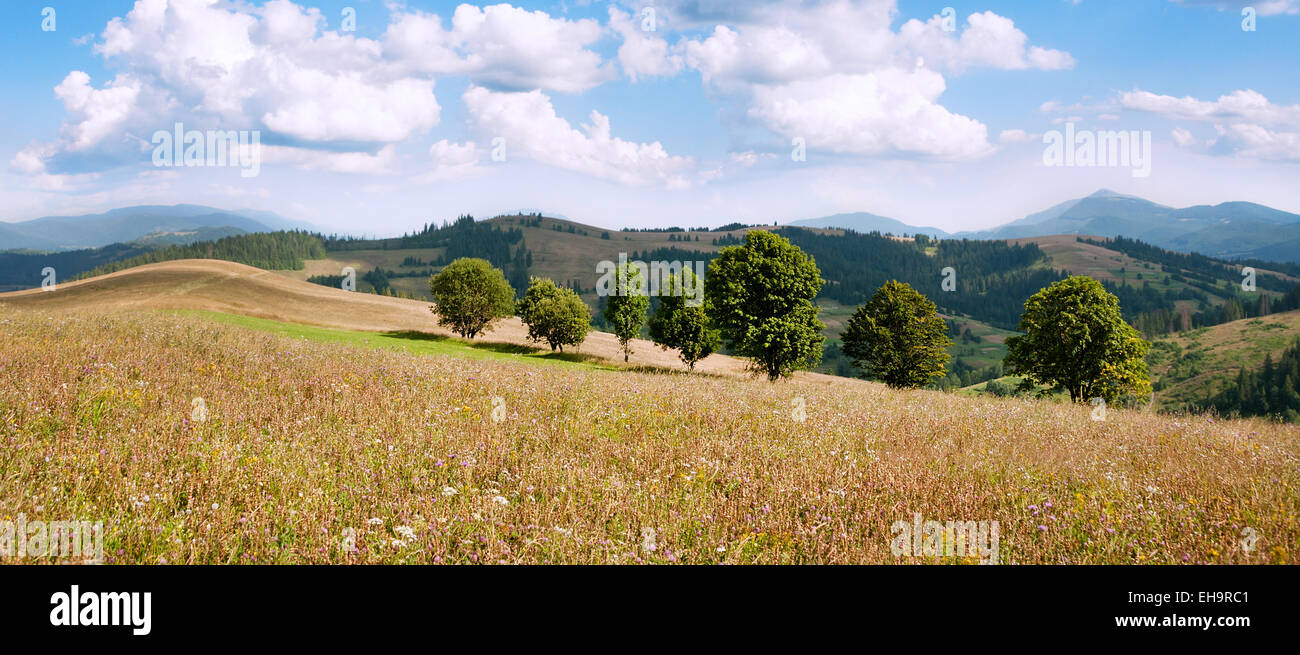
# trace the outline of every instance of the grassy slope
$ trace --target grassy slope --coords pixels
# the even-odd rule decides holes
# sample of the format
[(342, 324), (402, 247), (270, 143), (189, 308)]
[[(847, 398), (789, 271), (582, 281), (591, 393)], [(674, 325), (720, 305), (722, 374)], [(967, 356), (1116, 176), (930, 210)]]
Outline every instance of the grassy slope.
[[(670, 247), (711, 252), (720, 249), (711, 244), (712, 239), (727, 234), (740, 237), (745, 230), (728, 232), (686, 233), (692, 238), (699, 236), (700, 242), (668, 242), (669, 233), (609, 231), (611, 240), (600, 239), (603, 228), (558, 219), (544, 218), (541, 227), (525, 227), (521, 219), (514, 217), (491, 219), (503, 227), (524, 229), (526, 243), (535, 256), (533, 274), (561, 281), (578, 280), (585, 289), (595, 285), (595, 262), (607, 258), (615, 261), (619, 253)], [(1075, 234), (1015, 239), (1011, 243), (1036, 243), (1051, 259), (1045, 266), (1108, 281), (1140, 286), (1146, 281), (1160, 289), (1181, 290), (1188, 285), (1173, 281), (1166, 284), (1167, 275), (1158, 266), (1103, 247), (1078, 242)], [(329, 259), (309, 262), (306, 270), (279, 273), (304, 280), (311, 275), (337, 275), (343, 266), (353, 266), (360, 272), (379, 266), (393, 270), (412, 270), (400, 264), (407, 255), (433, 261), (443, 249), (410, 249), (406, 250), (368, 250), (333, 254)], [(977, 368), (988, 366), (1005, 357), (1004, 339), (1013, 333), (970, 319), (962, 319), (975, 335), (993, 337), (980, 344), (956, 345), (951, 349), (953, 357)], [(827, 337), (837, 338), (854, 309), (823, 298), (821, 318), (827, 325)], [(427, 294), (427, 278), (417, 277), (392, 279), (393, 288), (420, 296)], [(1235, 280), (1225, 277), (1223, 283), (1226, 295)], [(597, 301), (593, 293), (583, 296), (593, 307)], [(1222, 298), (1211, 296), (1211, 305), (1222, 304)], [(1190, 310), (1195, 310), (1193, 301), (1180, 301)], [(579, 232), (571, 234), (566, 230), (571, 225)]]
[[(1261, 422), (1171, 418), (1138, 411), (1110, 411), (1105, 421), (1092, 421), (1087, 407), (890, 390), (870, 383), (819, 384), (813, 377), (775, 385), (747, 379), (608, 371), (430, 354), (292, 338), (201, 316), (0, 308), (0, 443), (11, 444), (0, 477), (0, 516), (54, 514), (104, 519), (109, 563), (537, 563), (973, 563), (971, 557), (900, 558), (890, 553), (891, 523), (920, 514), (927, 520), (998, 520), (1002, 563), (1295, 563), (1299, 549), (1300, 429)], [(1242, 525), (1259, 531), (1259, 547), (1248, 553), (1239, 546)], [(194, 420), (194, 398), (204, 398), (205, 420)], [(350, 530), (357, 551), (343, 548)]]
[(498, 342), (468, 341), (448, 336), (418, 331), (397, 331), (375, 332), (326, 328), (288, 323), (219, 312), (178, 310), (178, 314), (187, 314), (227, 324), (274, 334), (279, 336), (370, 348), (395, 349), (414, 354), (439, 355), (477, 359), (497, 359), (520, 362), (551, 364), (582, 367), (603, 370), (620, 370), (619, 366), (598, 357), (576, 353), (553, 352), (545, 349)]
[[(1161, 409), (1182, 410), (1191, 402), (1203, 402), (1232, 380), (1243, 367), (1253, 371), (1262, 366), (1265, 356), (1270, 354), (1275, 358), (1300, 335), (1300, 310), (1258, 318), (1246, 319), (1178, 334), (1156, 340), (1148, 360), (1153, 383), (1157, 385), (1156, 406)], [(983, 392), (986, 382), (963, 388), (962, 392)], [(1008, 376), (1000, 380), (1016, 385), (1021, 379)]]
[[(520, 218), (507, 217), (492, 219), (504, 228), (524, 229), (525, 240), (534, 256), (534, 274), (561, 281), (578, 280), (585, 289), (595, 285), (595, 262), (605, 258), (615, 260), (619, 252), (643, 251), (663, 247), (717, 251), (711, 240), (724, 234), (741, 236), (744, 230), (725, 233), (686, 233), (692, 238), (699, 236), (700, 242), (668, 242), (669, 233), (609, 231), (610, 240), (601, 239), (602, 228), (558, 219), (544, 218), (541, 227), (526, 227)], [(1166, 286), (1167, 275), (1158, 266), (1103, 247), (1078, 242), (1074, 234), (1011, 240), (1012, 244), (1034, 242), (1052, 259), (1045, 266), (1108, 281), (1140, 286), (1146, 282), (1163, 289), (1180, 290), (1187, 285), (1172, 281)], [(310, 275), (337, 275), (343, 266), (353, 266), (360, 272), (379, 266), (398, 271), (412, 269), (400, 265), (405, 257), (412, 256), (431, 261), (442, 253), (442, 249), (411, 249), (407, 250), (372, 250), (338, 253), (328, 259), (309, 262), (305, 271), (278, 272), (304, 281)], [(1005, 337), (1015, 334), (972, 319), (961, 318), (963, 326), (984, 339), (979, 344), (961, 344), (959, 338), (950, 351), (954, 359), (976, 368), (985, 368), (1005, 358)], [(822, 298), (819, 303), (828, 338), (837, 339), (855, 308)], [(1164, 407), (1176, 407), (1213, 384), (1193, 383), (1159, 396)], [(392, 279), (393, 288), (419, 296), (427, 294), (427, 278), (416, 277)], [(1221, 370), (1208, 369), (1202, 380), (1212, 382), (1236, 373), (1235, 354), (1210, 359), (1228, 365)], [(597, 301), (593, 293), (587, 293), (584, 298), (594, 307)], [(984, 389), (982, 383), (966, 388), (975, 392)], [(1211, 304), (1221, 304), (1222, 299), (1212, 295)], [(1192, 301), (1181, 301), (1190, 310), (1194, 309)], [(566, 230), (571, 224), (578, 233), (571, 234)], [(1225, 290), (1231, 281), (1224, 279)]]
[[(153, 265), (92, 280), (60, 285), (61, 291), (48, 295), (38, 290), (0, 295), (0, 303), (46, 307), (79, 307), (156, 308), (208, 310), (303, 324), (366, 331), (421, 331), (448, 336), (433, 325), (425, 303), (342, 291), (284, 280), (316, 274), (337, 274), (342, 265), (353, 265), (361, 272), (376, 265), (397, 269), (408, 254), (428, 259), (438, 256), (434, 250), (398, 250), (343, 253), (344, 259), (311, 261), (305, 271), (271, 273), (230, 263), (191, 260)], [(1188, 350), (1191, 364), (1174, 369), (1171, 362), (1159, 361), (1153, 367), (1154, 380), (1167, 379), (1170, 388), (1157, 395), (1162, 407), (1177, 408), (1231, 378), (1242, 365), (1259, 366), (1266, 351), (1276, 354), (1300, 331), (1300, 321), (1282, 317), (1283, 328), (1262, 329), (1245, 321), (1209, 328), (1213, 336), (1194, 344), (1188, 335), (1172, 339)], [(593, 268), (599, 254), (637, 251), (672, 246), (713, 251), (710, 240), (722, 233), (700, 233), (701, 242), (668, 243), (668, 233), (610, 233), (611, 240), (600, 239), (601, 229), (574, 223), (575, 229), (588, 231), (587, 235), (567, 233), (569, 222), (545, 218), (541, 228), (524, 228), (529, 247), (536, 248), (534, 264), (546, 275), (579, 277)], [(1072, 235), (1019, 240), (1036, 242), (1054, 259), (1050, 265), (1114, 280), (1125, 267), (1130, 283), (1138, 284), (1137, 271), (1156, 285), (1163, 275), (1120, 253), (1077, 242)], [(972, 332), (985, 338), (981, 344), (954, 345), (953, 355), (976, 367), (986, 366), (1004, 357), (1007, 332), (968, 320)], [(675, 367), (680, 363), (648, 342), (638, 341), (632, 363), (655, 367)], [(612, 335), (593, 333), (581, 351), (612, 360), (620, 359)], [(833, 339), (854, 309), (827, 300), (821, 314)], [(512, 319), (488, 337), (495, 341), (527, 347), (524, 327)], [(735, 374), (741, 370), (740, 362), (716, 355), (702, 363), (702, 371)], [(395, 281), (419, 292), (425, 278), (403, 278)], [(518, 227), (518, 219), (506, 218), (507, 226)], [(556, 223), (566, 230), (551, 229)]]
[(1153, 380), (1165, 386), (1156, 395), (1161, 407), (1180, 408), (1193, 401), (1203, 401), (1234, 378), (1242, 367), (1254, 370), (1262, 366), (1265, 356), (1270, 354), (1275, 358), (1300, 335), (1300, 310), (1262, 317), (1246, 319), (1178, 334), (1170, 338), (1157, 341), (1167, 346), (1153, 349), (1154, 355), (1150, 358)]
[[(425, 302), (343, 291), (295, 280), (241, 264), (212, 260), (182, 260), (142, 266), (95, 278), (59, 284), (53, 292), (34, 290), (0, 294), (0, 306), (54, 311), (125, 310), (153, 309), (213, 311), (281, 322), (347, 330), (375, 332), (421, 332), (437, 338), (453, 336), (438, 325)], [(673, 352), (666, 352), (646, 341), (635, 339), (631, 365), (658, 368), (684, 368)], [(500, 320), (482, 340), (511, 347), (538, 345), (528, 340), (526, 327), (515, 317)], [(593, 331), (576, 351), (605, 360), (622, 363), (622, 354), (614, 335)], [(713, 355), (697, 364), (696, 371), (737, 376), (744, 370), (742, 361), (722, 355)]]
[[(1140, 287), (1146, 282), (1159, 289), (1177, 291), (1196, 288), (1181, 282), (1171, 280), (1166, 284), (1169, 274), (1162, 272), (1160, 266), (1107, 248), (1077, 242), (1077, 235), (1056, 235), (1052, 236), (1012, 239), (1010, 243), (1035, 243), (1052, 259), (1048, 264), (1055, 269), (1106, 281)], [(1225, 269), (1220, 285), (1225, 296), (1233, 295), (1240, 280), (1236, 271)], [(1265, 272), (1294, 281), (1299, 281), (1277, 272), (1260, 269), (1261, 273)], [(1217, 306), (1223, 303), (1223, 298), (1211, 295), (1210, 303)], [(1195, 304), (1191, 301), (1178, 301), (1194, 309)], [(1283, 295), (1277, 292), (1263, 291), (1274, 296)]]

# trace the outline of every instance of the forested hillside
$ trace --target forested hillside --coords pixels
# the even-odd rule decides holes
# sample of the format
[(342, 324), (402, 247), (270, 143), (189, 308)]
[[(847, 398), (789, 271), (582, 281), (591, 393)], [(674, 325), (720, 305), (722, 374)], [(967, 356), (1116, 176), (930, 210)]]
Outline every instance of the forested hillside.
[[(1165, 251), (1129, 238), (1098, 240), (1082, 237), (1008, 241), (940, 240), (816, 228), (728, 225), (714, 230), (673, 228), (613, 231), (528, 213), (479, 221), (468, 215), (398, 237), (374, 240), (293, 232), (244, 235), (203, 243), (149, 250), (142, 245), (119, 244), (94, 251), (54, 254), (0, 253), (0, 262), (36, 257), (41, 266), (23, 260), (21, 287), (38, 286), (43, 265), (57, 267), (60, 282), (93, 263), (91, 276), (151, 262), (188, 258), (222, 259), (280, 271), (297, 271), (293, 277), (336, 288), (343, 283), (347, 267), (356, 271), (357, 290), (427, 300), (428, 278), (459, 257), (479, 257), (502, 270), (520, 295), (532, 276), (553, 278), (557, 285), (577, 291), (592, 310), (594, 325), (604, 329), (603, 299), (596, 296), (597, 262), (604, 260), (711, 262), (724, 247), (741, 243), (745, 230), (773, 230), (813, 257), (825, 281), (817, 299), (827, 338), (819, 371), (852, 375), (839, 335), (853, 310), (889, 279), (906, 282), (932, 300), (948, 318), (952, 357), (946, 375), (932, 385), (944, 389), (967, 387), (1002, 377), (1006, 338), (1014, 334), (1026, 297), (1081, 268), (1119, 298), (1123, 316), (1148, 339), (1169, 338), (1203, 328), (1300, 308), (1300, 287), (1288, 266), (1271, 265), (1256, 272), (1256, 292), (1242, 290), (1240, 275), (1242, 263)], [(1255, 377), (1241, 380), (1243, 394), (1254, 386), (1285, 389), (1286, 381), (1256, 372), (1265, 354), (1196, 368), (1186, 355), (1151, 363), (1159, 370), (1162, 408), (1231, 407), (1234, 400), (1221, 394), (1240, 370)], [(1170, 358), (1164, 343), (1151, 356)], [(1248, 410), (1278, 414), (1271, 404)]]
[[(518, 292), (527, 287), (531, 259), (523, 239), (523, 230), (516, 228), (501, 229), (493, 222), (478, 222), (470, 215), (461, 215), (455, 221), (437, 226), (431, 223), (425, 225), (420, 231), (395, 238), (373, 240), (333, 236), (321, 237), (327, 251), (334, 252), (348, 252), (362, 250), (442, 249), (441, 253), (426, 260), (407, 256), (402, 266), (431, 267), (439, 268), (456, 259), (466, 257), (482, 258), (504, 271), (512, 286)], [(390, 278), (407, 277), (404, 272), (377, 267), (369, 271), (367, 281), (380, 292), (388, 288)]]
[[(1167, 251), (1143, 242), (1122, 237), (1100, 240), (1078, 237), (1078, 242), (1104, 247), (1158, 267), (1150, 270), (1136, 273), (1136, 284), (1103, 281), (1109, 291), (1119, 297), (1127, 320), (1148, 337), (1267, 315), (1300, 308), (1300, 287), (1292, 276), (1300, 266), (1248, 260), (1229, 262), (1200, 255)], [(1242, 288), (1242, 269), (1247, 266), (1259, 269), (1254, 274), (1255, 291), (1247, 291)]]
[(78, 277), (91, 277), (145, 264), (182, 259), (217, 259), (236, 262), (266, 269), (301, 269), (305, 260), (323, 258), (326, 254), (325, 246), (319, 236), (297, 231), (284, 231), (280, 232), (247, 234), (223, 238), (216, 241), (169, 247), (103, 265)]
[(150, 251), (149, 247), (137, 244), (113, 244), (105, 247), (51, 253), (14, 251), (0, 253), (0, 291), (17, 290), (41, 286), (43, 276), (42, 272), (47, 266), (55, 270), (57, 280), (112, 263), (131, 258)]
[[(841, 235), (787, 227), (775, 231), (814, 257), (827, 283), (821, 295), (847, 305), (857, 305), (888, 280), (906, 282), (928, 297), (946, 312), (969, 316), (1004, 329), (1015, 329), (1025, 297), (1065, 276), (1046, 267), (1034, 267), (1045, 257), (1035, 244), (1011, 245), (1004, 241), (932, 240), (922, 235), (913, 240), (902, 240), (883, 236), (877, 233), (863, 234), (849, 231)], [(953, 291), (944, 291), (943, 268), (953, 267)]]
[(19, 290), (39, 286), (43, 280), (43, 272), (47, 267), (55, 270), (56, 280), (70, 279), (79, 274), (110, 263), (127, 259), (168, 246), (204, 242), (245, 233), (239, 228), (223, 226), (219, 227), (198, 227), (180, 231), (154, 232), (128, 242), (116, 243), (104, 246), (72, 250), (56, 251), (18, 250), (0, 251), (0, 291)]
[(1206, 406), (1224, 414), (1247, 416), (1266, 416), (1279, 418), (1294, 423), (1300, 423), (1300, 394), (1296, 391), (1300, 382), (1300, 338), (1282, 353), (1280, 359), (1276, 363), (1269, 354), (1260, 369), (1254, 371), (1240, 370), (1235, 382), (1209, 400)]

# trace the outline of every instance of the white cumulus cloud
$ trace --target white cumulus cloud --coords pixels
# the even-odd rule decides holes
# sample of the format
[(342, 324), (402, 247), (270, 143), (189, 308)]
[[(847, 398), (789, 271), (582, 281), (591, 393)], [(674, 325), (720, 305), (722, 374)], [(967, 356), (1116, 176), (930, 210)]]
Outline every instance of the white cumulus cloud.
[(750, 114), (779, 133), (805, 139), (808, 147), (840, 153), (866, 154), (915, 153), (946, 159), (963, 159), (984, 155), (990, 150), (986, 127), (977, 121), (951, 112), (934, 102), (944, 89), (943, 77), (932, 71), (902, 71), (895, 69), (883, 69), (866, 75), (836, 75), (814, 80), (793, 82), (779, 86), (765, 85), (756, 88)]
[[(1218, 154), (1229, 154), (1258, 159), (1300, 161), (1300, 105), (1283, 106), (1272, 103), (1264, 95), (1247, 88), (1223, 95), (1216, 100), (1203, 100), (1187, 96), (1181, 98), (1139, 90), (1121, 94), (1120, 103), (1124, 108), (1152, 113), (1173, 119), (1213, 123), (1218, 137), (1207, 143), (1208, 151)], [(1178, 127), (1173, 136), (1178, 145), (1189, 146), (1195, 143), (1189, 131)]]
[(925, 22), (913, 19), (901, 25), (899, 36), (908, 49), (923, 57), (928, 64), (936, 64), (948, 70), (959, 71), (974, 67), (986, 67), (1011, 70), (1024, 69), (1054, 70), (1071, 68), (1074, 64), (1072, 56), (1062, 51), (1028, 45), (1028, 36), (1016, 27), (1011, 19), (987, 11), (969, 15), (964, 30), (947, 32), (942, 29), (942, 17), (936, 16)]
[[(905, 22), (897, 32), (890, 28), (898, 9), (894, 0), (829, 0), (817, 3), (781, 2), (754, 6), (738, 14), (743, 19), (732, 25), (717, 25), (701, 37), (682, 41), (685, 64), (700, 73), (706, 86), (722, 101), (743, 107), (739, 114), (785, 138), (805, 138), (809, 149), (868, 156), (967, 159), (993, 152), (984, 124), (946, 109), (939, 99), (947, 85), (940, 71), (955, 73), (978, 67), (1006, 69), (1061, 69), (1074, 65), (1070, 54), (1029, 44), (1028, 37), (1008, 19), (989, 12), (969, 15), (962, 30), (943, 31), (941, 17)], [(691, 8), (676, 6), (673, 11), (691, 16)]]
[(540, 91), (518, 92), (498, 92), (479, 86), (471, 86), (462, 97), (473, 122), (486, 133), (504, 139), (507, 157), (522, 155), (537, 162), (630, 185), (662, 184), (668, 186), (683, 186), (687, 184), (683, 173), (692, 163), (689, 158), (669, 155), (660, 143), (635, 143), (612, 137), (610, 119), (596, 111), (591, 111), (589, 124), (578, 130), (557, 114), (549, 98)]
[(658, 36), (655, 32), (642, 29), (642, 22), (630, 15), (612, 7), (609, 10), (609, 26), (621, 37), (623, 42), (617, 53), (620, 66), (626, 75), (634, 82), (643, 77), (673, 76), (682, 70), (684, 64), (682, 55), (672, 50), (666, 40)]
[(543, 89), (569, 93), (584, 91), (613, 78), (616, 72), (590, 46), (600, 40), (603, 30), (599, 23), (593, 19), (570, 20), (553, 17), (542, 11), (531, 11), (506, 4), (479, 7), (464, 3), (454, 10), (449, 28), (445, 28), (440, 16), (418, 12), (400, 14), (387, 28), (384, 39), (390, 61), (398, 68), (436, 74), (468, 74), (479, 84), (498, 90), (522, 90)]

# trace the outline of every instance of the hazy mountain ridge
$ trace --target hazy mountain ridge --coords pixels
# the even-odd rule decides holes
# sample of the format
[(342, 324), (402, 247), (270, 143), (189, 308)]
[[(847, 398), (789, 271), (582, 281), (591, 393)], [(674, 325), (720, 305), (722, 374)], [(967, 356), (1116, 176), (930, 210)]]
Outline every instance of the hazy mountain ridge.
[(814, 227), (850, 229), (863, 233), (876, 231), (898, 235), (906, 234), (913, 235), (918, 233), (939, 237), (948, 237), (949, 233), (938, 228), (912, 226), (895, 219), (865, 212), (853, 212), (793, 221), (787, 225), (802, 227)]
[(1057, 234), (1083, 234), (1108, 237), (1123, 236), (1137, 239), (1165, 248), (1181, 252), (1195, 252), (1218, 258), (1255, 258), (1273, 261), (1300, 262), (1300, 239), (1300, 215), (1249, 202), (1236, 201), (1179, 208), (1170, 207), (1132, 196), (1101, 190), (1087, 197), (1065, 202), (1043, 211), (989, 230), (958, 233), (954, 236), (981, 239), (1001, 239), (1045, 236)]
[(1137, 239), (1171, 250), (1228, 259), (1258, 259), (1283, 262), (1300, 262), (1300, 215), (1245, 201), (1234, 201), (1177, 208), (1103, 189), (1085, 197), (1068, 200), (994, 228), (950, 234), (937, 228), (912, 226), (894, 219), (864, 212), (850, 213), (793, 221), (790, 225), (845, 228), (863, 232), (877, 231), (901, 235), (925, 234), (939, 237), (981, 239), (1011, 239), (1071, 234), (1111, 237), (1122, 236)]
[(51, 251), (62, 251), (101, 247), (116, 243), (128, 243), (151, 235), (191, 231), (204, 228), (234, 228), (244, 232), (267, 232), (286, 229), (315, 229), (311, 224), (284, 218), (272, 212), (252, 209), (226, 210), (201, 205), (180, 204), (171, 206), (151, 205), (124, 207), (97, 214), (49, 216), (13, 223), (0, 223), (0, 251), (23, 249)]

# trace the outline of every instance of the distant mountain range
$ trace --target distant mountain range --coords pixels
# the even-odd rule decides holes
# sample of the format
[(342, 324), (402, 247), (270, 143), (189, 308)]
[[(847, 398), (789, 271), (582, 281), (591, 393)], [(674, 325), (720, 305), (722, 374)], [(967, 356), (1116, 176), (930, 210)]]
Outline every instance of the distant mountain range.
[(906, 234), (910, 235), (923, 234), (939, 237), (946, 237), (950, 234), (937, 228), (912, 226), (895, 219), (864, 212), (844, 213), (817, 218), (798, 220), (789, 223), (790, 225), (812, 227), (851, 229), (861, 233), (876, 231), (898, 235)]
[(1300, 215), (1249, 202), (1236, 202), (1175, 208), (1103, 189), (1083, 198), (1067, 201), (990, 230), (961, 232), (950, 235), (936, 228), (911, 226), (894, 219), (863, 213), (844, 214), (796, 221), (792, 225), (850, 228), (864, 233), (875, 230), (896, 234), (922, 234), (977, 239), (1008, 239), (1065, 234), (1078, 234), (1105, 237), (1123, 236), (1141, 240), (1169, 250), (1199, 253), (1218, 258), (1231, 259), (1257, 258), (1263, 260), (1300, 263)]
[[(1254, 259), (1300, 263), (1300, 215), (1249, 202), (1231, 202), (1175, 208), (1103, 189), (1086, 197), (1070, 200), (992, 229), (951, 234), (938, 228), (910, 225), (896, 219), (863, 212), (839, 214), (790, 222), (793, 226), (847, 228), (861, 233), (922, 234), (943, 238), (1008, 239), (1066, 234), (1077, 234), (1104, 237), (1126, 236), (1179, 252), (1195, 252), (1222, 259)], [(146, 239), (166, 243), (184, 243), (245, 232), (266, 232), (287, 229), (316, 230), (315, 226), (256, 209), (226, 210), (200, 205), (185, 204), (169, 206), (135, 206), (82, 216), (52, 216), (14, 223), (0, 222), (0, 250), (68, 251)], [(215, 228), (229, 228), (223, 234)]]
[(288, 229), (315, 229), (310, 224), (284, 218), (271, 212), (255, 210), (225, 210), (199, 205), (182, 204), (170, 206), (137, 206), (115, 209), (104, 213), (73, 216), (50, 216), (14, 223), (0, 222), (0, 251), (13, 250), (63, 251), (99, 247), (115, 243), (126, 243), (149, 237), (167, 243), (181, 243), (191, 241), (186, 233), (202, 230), (203, 237), (218, 234), (207, 230), (213, 228), (231, 228), (238, 231), (226, 230), (220, 236), (249, 232), (265, 232)]

